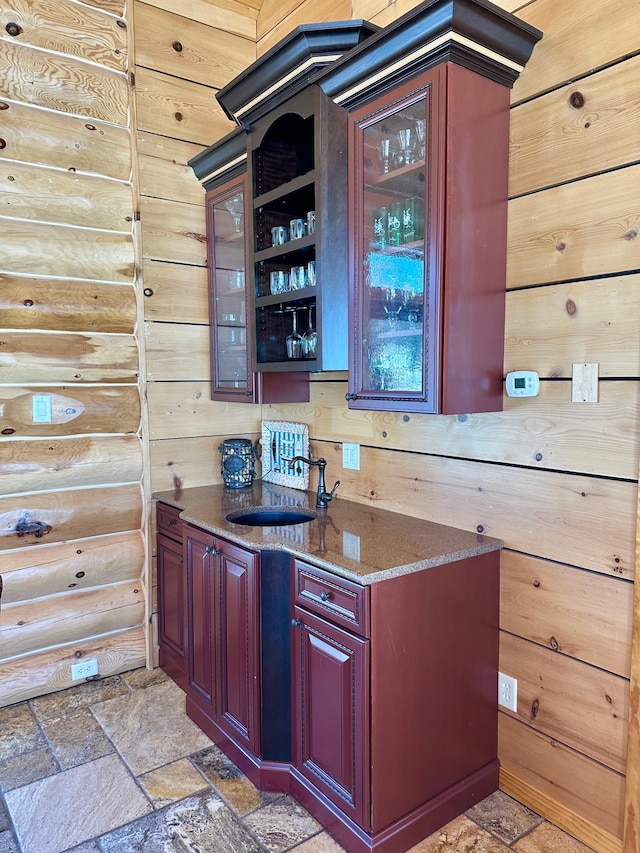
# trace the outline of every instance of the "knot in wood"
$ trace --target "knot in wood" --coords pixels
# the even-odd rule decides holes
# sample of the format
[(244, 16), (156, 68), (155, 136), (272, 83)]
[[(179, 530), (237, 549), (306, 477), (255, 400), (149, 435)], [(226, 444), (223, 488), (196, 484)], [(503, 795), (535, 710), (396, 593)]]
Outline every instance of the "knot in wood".
[(576, 315), (577, 311), (577, 306), (575, 302), (571, 299), (567, 299), (565, 306), (568, 315), (572, 317)]
[(567, 247), (566, 243), (561, 241), (562, 242), (557, 243), (556, 246), (556, 250), (561, 253), (565, 252)]
[(537, 717), (539, 710), (539, 700), (535, 699), (532, 704), (530, 713), (531, 717), (531, 719), (535, 719)]
[(534, 580), (533, 585), (535, 588), (539, 588), (541, 585), (541, 583), (539, 579), (535, 579), (537, 580)]
[(183, 50), (183, 46), (181, 42), (176, 40), (172, 43), (172, 47), (176, 52), (180, 52)]
[(25, 299), (27, 300), (24, 300), (23, 305), (26, 307), (32, 307), (34, 304), (33, 300), (29, 299)]
[(484, 531), (484, 527), (482, 524), (478, 524), (476, 528), (478, 533), (483, 533)]
[(1, 138), (0, 139), (0, 150), (5, 148), (7, 143), (5, 142), (7, 141)]
[(117, 20), (119, 21), (116, 21), (117, 26), (121, 28), (122, 29), (126, 29), (127, 27), (126, 22), (122, 20)]
[(9, 109), (9, 104), (0, 101), (0, 110), (4, 110)]
[(177, 121), (182, 121), (183, 117), (183, 115), (181, 112), (177, 111), (174, 115)]
[(560, 646), (557, 640), (554, 636), (551, 636), (549, 643), (552, 649), (556, 651), (560, 650)]
[(543, 454), (541, 452), (537, 452), (534, 457), (536, 461), (540, 462), (543, 458)]
[(576, 91), (571, 93), (569, 97), (569, 101), (572, 107), (578, 109), (582, 108), (585, 104), (585, 99), (584, 95), (580, 92)]
[(8, 22), (5, 26), (5, 30), (10, 36), (15, 37), (22, 33), (22, 27), (18, 23), (14, 22)]
[(630, 241), (636, 239), (638, 236), (638, 231), (634, 229), (630, 229), (629, 231), (624, 234), (624, 239)]
[(153, 296), (154, 292), (152, 288), (146, 287), (148, 288), (144, 288), (143, 293), (145, 297), (149, 297)]

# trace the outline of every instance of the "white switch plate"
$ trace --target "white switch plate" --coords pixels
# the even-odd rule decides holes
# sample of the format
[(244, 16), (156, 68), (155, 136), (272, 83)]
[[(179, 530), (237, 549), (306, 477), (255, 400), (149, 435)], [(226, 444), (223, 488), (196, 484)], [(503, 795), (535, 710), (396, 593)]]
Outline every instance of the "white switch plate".
[(598, 385), (599, 363), (578, 363), (572, 365), (572, 402), (598, 403)]
[(343, 456), (342, 467), (345, 469), (360, 470), (360, 445), (351, 443), (343, 443), (342, 447), (343, 449)]
[(33, 423), (52, 423), (51, 395), (35, 395), (32, 397), (33, 415)]

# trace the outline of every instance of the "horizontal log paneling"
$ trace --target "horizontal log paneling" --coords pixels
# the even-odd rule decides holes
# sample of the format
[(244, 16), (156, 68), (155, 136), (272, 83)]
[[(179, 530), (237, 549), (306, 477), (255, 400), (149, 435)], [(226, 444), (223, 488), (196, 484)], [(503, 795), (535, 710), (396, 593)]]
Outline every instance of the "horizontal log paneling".
[[(86, 433), (133, 433), (137, 431), (141, 417), (139, 387), (114, 386), (110, 387), (65, 386), (53, 387), (48, 386), (27, 388), (0, 386), (0, 432), (5, 436), (25, 437), (58, 436)], [(52, 423), (33, 423), (33, 396), (51, 394)]]
[(82, 280), (43, 278), (5, 274), (0, 272), (0, 328), (11, 329), (62, 331), (84, 331), (133, 334), (136, 320), (136, 295), (133, 286)]
[(71, 665), (79, 661), (76, 655), (97, 659), (101, 676), (106, 677), (145, 665), (145, 628), (137, 627), (95, 638), (90, 638), (74, 644), (38, 653), (0, 664), (0, 706), (21, 702), (40, 695), (67, 688), (78, 682), (73, 682), (71, 678)]
[(143, 197), (141, 201), (142, 227), (142, 248), (144, 257), (158, 260), (173, 261), (191, 264), (206, 265), (205, 207), (161, 199), (154, 199)]
[(517, 678), (518, 684), (517, 702), (519, 719), (533, 728), (569, 746), (612, 769), (624, 774), (626, 759), (626, 737), (629, 699), (628, 680), (527, 641), (502, 633), (500, 641), (500, 671)]
[(95, 228), (125, 232), (131, 229), (133, 200), (131, 185), (99, 176), (93, 176), (71, 171), (21, 163), (12, 163), (0, 177), (0, 191), (3, 195), (3, 213), (18, 218), (82, 226), (88, 224)]
[(72, 56), (77, 56), (119, 71), (125, 71), (127, 66), (127, 30), (119, 27), (113, 16), (70, 0), (5, 0), (3, 5), (10, 20), (19, 24), (21, 31), (16, 41), (25, 46), (32, 46)]
[[(284, 38), (295, 28), (303, 24), (314, 23), (320, 21), (337, 21), (351, 19), (351, 0), (303, 0), (299, 2), (288, 0), (287, 8), (292, 10), (284, 17), (281, 4), (264, 3), (258, 18), (258, 55), (262, 55), (279, 41)], [(271, 10), (275, 11), (274, 15), (270, 14)]]
[(505, 373), (526, 365), (545, 377), (572, 377), (572, 363), (598, 363), (600, 377), (640, 377), (640, 340), (637, 333), (637, 318), (640, 314), (640, 275), (629, 275), (512, 291), (507, 294), (507, 310), (505, 336)]
[[(511, 771), (501, 767), (500, 774), (500, 788), (517, 800), (526, 804), (550, 821), (566, 829), (572, 836), (585, 840), (590, 847), (602, 853), (622, 853), (622, 841), (611, 833), (604, 830), (591, 819), (577, 814), (557, 799), (557, 791), (551, 789), (551, 794), (541, 791), (531, 784), (524, 781)], [(548, 851), (548, 853), (560, 853), (560, 851)]]
[(536, 0), (523, 6), (517, 16), (543, 31), (544, 36), (536, 46), (524, 71), (513, 87), (512, 104), (526, 99), (610, 64), (623, 57), (637, 53), (638, 49), (637, 34), (640, 30), (640, 7), (636, 0), (616, 0), (614, 8), (600, 0), (586, 0), (564, 5), (559, 16), (557, 0)]
[(255, 41), (223, 31), (223, 20), (214, 27), (148, 5), (138, 1), (135, 5), (136, 46), (136, 65), (220, 89), (231, 81), (256, 59)]
[[(147, 380), (181, 381), (210, 381), (209, 352), (210, 326), (198, 325), (188, 325), (182, 326), (172, 323), (146, 323), (145, 328), (145, 341), (147, 372)], [(180, 345), (175, 344), (179, 339)]]
[(141, 582), (137, 580), (111, 584), (87, 590), (81, 590), (11, 605), (3, 606), (0, 622), (0, 647), (2, 651), (2, 661), (55, 646), (81, 641), (86, 638), (141, 625), (144, 621), (144, 596)]
[(144, 301), (143, 305), (146, 319), (181, 323), (207, 324), (209, 320), (209, 311), (207, 287), (207, 272), (206, 267), (156, 261), (149, 259), (143, 259)]
[(204, 205), (204, 194), (203, 189), (193, 170), (188, 164), (188, 160), (193, 157), (202, 150), (202, 146), (152, 134), (140, 132), (137, 139), (140, 190), (143, 195), (180, 201), (198, 205)]
[[(311, 401), (307, 404), (273, 405), (263, 406), (263, 419), (300, 421), (309, 425), (311, 437), (327, 441), (345, 441), (394, 449), (523, 465), (541, 469), (552, 469), (636, 479), (639, 460), (637, 425), (640, 415), (640, 382), (610, 381), (599, 383), (599, 404), (576, 404), (571, 402), (571, 386), (569, 382), (542, 382), (539, 396), (530, 399), (504, 398), (504, 412), (448, 416), (410, 415), (407, 421), (402, 413), (348, 410), (344, 397), (347, 390), (347, 381), (328, 382), (312, 381), (310, 385)], [(526, 360), (513, 365), (539, 367)]]
[(133, 335), (109, 335), (66, 333), (29, 332), (20, 330), (4, 332), (0, 341), (0, 366), (3, 383), (25, 383), (37, 376), (39, 381), (51, 383), (64, 382), (136, 382), (138, 371), (138, 346)]
[(123, 126), (127, 126), (128, 114), (129, 90), (127, 78), (123, 73), (109, 70), (80, 59), (25, 46), (2, 40), (2, 50), (0, 54), (0, 96), (69, 113), (107, 121)]
[(629, 677), (631, 654), (631, 627), (633, 615), (633, 584), (627, 581), (528, 556), (504, 549), (501, 554), (501, 606), (500, 625), (503, 630), (530, 640), (561, 653), (625, 677)]
[(260, 423), (260, 411), (258, 407), (240, 403), (213, 403), (210, 398), (211, 388), (208, 382), (179, 382), (163, 383), (156, 382), (149, 385), (147, 389), (151, 438), (155, 439), (204, 436), (239, 435), (256, 430), (256, 423)]
[(47, 438), (38, 440), (0, 442), (0, 469), (4, 494), (49, 490), (101, 484), (112, 484), (140, 481), (142, 476), (142, 448), (138, 435), (92, 437), (85, 436), (62, 439)]
[[(50, 543), (139, 529), (142, 525), (143, 504), (140, 485), (136, 484), (106, 486), (45, 493), (34, 493), (10, 497), (0, 498), (0, 550), (9, 550), (13, 548)], [(29, 532), (21, 536), (16, 533), (16, 526), (21, 520), (28, 523), (39, 522), (47, 526), (41, 537)]]
[[(150, 474), (152, 491), (187, 488), (211, 484), (217, 484), (222, 482), (220, 467), (221, 459), (219, 447), (226, 438), (249, 438), (253, 443), (258, 436), (257, 432), (240, 434), (231, 424), (227, 435), (157, 440), (150, 442)], [(256, 430), (260, 427), (259, 409), (256, 415)]]
[(510, 138), (509, 194), (514, 195), (632, 163), (637, 160), (640, 137), (640, 98), (636, 81), (640, 76), (640, 57), (635, 57), (561, 88), (543, 97), (521, 105), (511, 111)]
[(4, 584), (1, 601), (3, 606), (68, 592), (72, 589), (81, 590), (125, 581), (136, 580), (140, 577), (144, 563), (144, 543), (140, 532), (131, 532), (49, 545), (43, 545), (36, 548), (28, 547), (4, 552), (2, 575)]
[(94, 7), (121, 17), (124, 15), (126, 0), (83, 0), (84, 4)]
[(216, 99), (214, 90), (199, 84), (173, 78), (155, 71), (141, 68), (136, 71), (136, 103), (138, 123), (138, 129), (207, 146), (233, 130), (234, 126), (224, 114)]
[(168, 11), (181, 11), (192, 20), (255, 40), (256, 34), (256, 18), (264, 0), (189, 0), (187, 8), (182, 4), (182, 9), (178, 8), (175, 0), (143, 0), (147, 5)]
[(341, 481), (340, 493), (356, 501), (469, 530), (480, 529), (486, 534), (503, 539), (507, 547), (534, 555), (632, 579), (634, 569), (636, 484), (546, 471), (538, 471), (457, 459), (423, 456), (413, 453), (361, 448), (361, 471), (341, 470), (342, 445), (322, 442), (314, 446), (314, 454), (328, 459), (328, 478), (339, 472)]
[(588, 178), (538, 193), (513, 199), (509, 205), (507, 279), (509, 287), (590, 277), (638, 269), (640, 222), (636, 188), (640, 182), (640, 166), (632, 166), (609, 173)]
[[(577, 815), (619, 838), (622, 832), (622, 807), (624, 800), (624, 776), (586, 757), (555, 740), (534, 730), (502, 712), (499, 716), (499, 756), (502, 767), (527, 784), (549, 796), (551, 800), (558, 800)], [(579, 822), (574, 830), (577, 837), (582, 837)]]
[(135, 271), (133, 241), (131, 235), (115, 232), (94, 230), (72, 226), (54, 225), (13, 219), (0, 216), (0, 228), (3, 238), (0, 244), (0, 270), (43, 276), (47, 275), (128, 283), (133, 281)]
[(124, 181), (131, 178), (131, 141), (128, 129), (94, 119), (90, 122), (83, 118), (13, 101), (5, 100), (2, 115), (2, 136), (6, 146), (0, 149), (0, 163), (4, 158), (83, 172), (100, 174)]

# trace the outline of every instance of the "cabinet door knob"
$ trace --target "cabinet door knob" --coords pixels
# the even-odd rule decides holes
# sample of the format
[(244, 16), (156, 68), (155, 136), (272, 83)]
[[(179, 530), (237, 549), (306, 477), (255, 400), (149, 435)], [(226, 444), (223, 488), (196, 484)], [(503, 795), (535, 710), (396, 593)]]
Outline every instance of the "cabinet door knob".
[(171, 519), (166, 522), (166, 523), (168, 527), (174, 526), (175, 522), (173, 519)]
[(323, 601), (328, 601), (330, 598), (330, 593), (325, 591), (323, 591), (320, 595), (320, 599)]
[(301, 625), (300, 620), (294, 618), (294, 619), (291, 620), (291, 624), (293, 627), (297, 627)]
[(220, 553), (214, 546), (208, 545), (205, 548), (205, 553), (209, 555), (215, 556), (219, 554)]
[(348, 391), (345, 395), (345, 399), (346, 401), (355, 400), (357, 399), (357, 395), (349, 392)]

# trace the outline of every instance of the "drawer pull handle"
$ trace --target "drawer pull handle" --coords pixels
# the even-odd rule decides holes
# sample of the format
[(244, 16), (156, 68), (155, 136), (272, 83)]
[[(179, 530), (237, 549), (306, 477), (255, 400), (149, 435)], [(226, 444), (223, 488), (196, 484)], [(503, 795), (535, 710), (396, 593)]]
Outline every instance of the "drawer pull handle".
[(171, 519), (169, 521), (168, 519), (166, 523), (169, 528), (175, 524), (175, 520)]
[(294, 619), (291, 620), (291, 623), (292, 627), (299, 627), (301, 623), (300, 624), (300, 620), (294, 618)]
[(325, 591), (323, 591), (320, 595), (320, 599), (323, 601), (328, 601), (330, 598), (330, 593)]
[(214, 546), (208, 545), (206, 546), (205, 547), (205, 553), (209, 555), (215, 556), (219, 554), (220, 553)]

